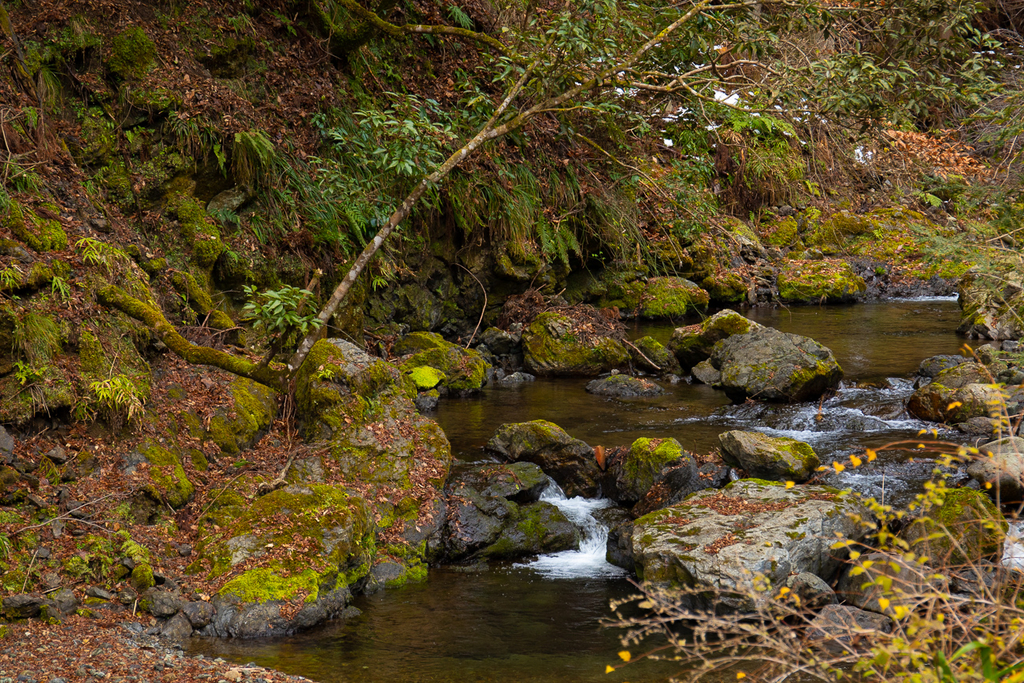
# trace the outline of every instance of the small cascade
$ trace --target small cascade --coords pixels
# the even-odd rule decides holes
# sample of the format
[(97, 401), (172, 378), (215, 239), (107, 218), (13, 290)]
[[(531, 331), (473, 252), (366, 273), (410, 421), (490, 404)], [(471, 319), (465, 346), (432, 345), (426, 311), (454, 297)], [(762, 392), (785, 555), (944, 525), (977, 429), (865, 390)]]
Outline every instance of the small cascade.
[(578, 549), (543, 555), (531, 561), (517, 564), (516, 567), (525, 567), (547, 578), (621, 577), (627, 575), (626, 571), (607, 562), (606, 551), (608, 529), (593, 516), (594, 511), (610, 507), (614, 503), (607, 499), (590, 499), (579, 497), (567, 498), (561, 488), (552, 481), (542, 494), (540, 499), (558, 507), (566, 517), (580, 529), (582, 538)]

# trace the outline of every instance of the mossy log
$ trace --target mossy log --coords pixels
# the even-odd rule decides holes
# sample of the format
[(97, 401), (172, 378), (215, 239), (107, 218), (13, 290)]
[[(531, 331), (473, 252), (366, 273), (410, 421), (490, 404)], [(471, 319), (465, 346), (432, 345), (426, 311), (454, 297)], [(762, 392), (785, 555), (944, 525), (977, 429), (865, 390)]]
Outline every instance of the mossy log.
[(250, 379), (278, 391), (284, 391), (287, 380), (287, 371), (256, 364), (244, 358), (238, 357), (213, 348), (193, 344), (181, 336), (160, 310), (131, 296), (116, 286), (108, 285), (99, 290), (98, 299), (102, 304), (118, 310), (148, 326), (156, 337), (177, 355), (191, 363), (216, 367), (236, 375)]

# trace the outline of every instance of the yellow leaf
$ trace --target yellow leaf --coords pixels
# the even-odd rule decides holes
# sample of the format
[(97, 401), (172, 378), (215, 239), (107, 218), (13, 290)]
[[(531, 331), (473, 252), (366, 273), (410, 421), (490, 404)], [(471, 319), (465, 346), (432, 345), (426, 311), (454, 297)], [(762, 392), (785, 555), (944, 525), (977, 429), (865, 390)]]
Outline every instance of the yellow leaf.
[(791, 481), (786, 481), (785, 483), (785, 487), (786, 489), (790, 489), (794, 487), (795, 486), (795, 482)]
[(991, 489), (992, 487), (992, 483), (990, 482), (986, 482), (985, 484), (985, 488), (987, 489)]
[(835, 472), (839, 473), (844, 471), (845, 470), (845, 466), (840, 463), (834, 460), (833, 464), (833, 468)]
[(893, 608), (893, 615), (897, 620), (902, 619), (909, 614), (909, 608), (903, 605), (898, 605)]
[(878, 601), (880, 608), (884, 610), (890, 606), (890, 600), (886, 598), (879, 598)]
[(950, 403), (947, 407), (947, 411), (950, 411), (963, 405), (960, 401), (955, 401)]
[(873, 461), (877, 458), (877, 452), (871, 449), (866, 450), (868, 462), (872, 462)]
[(859, 551), (851, 551), (849, 555), (849, 556), (851, 560), (855, 560), (859, 558), (861, 554)]
[(654, 601), (646, 600), (637, 603), (637, 607), (641, 609), (652, 609), (655, 605)]
[(605, 671), (606, 675), (614, 672), (615, 668), (611, 665), (607, 665)]
[(790, 588), (786, 587), (782, 587), (779, 594), (780, 596), (784, 596), (786, 594), (790, 592)]
[(863, 463), (862, 459), (855, 455), (851, 455), (850, 460), (853, 467), (858, 467)]
[(746, 677), (746, 674), (742, 672), (740, 672), (736, 674), (736, 677), (738, 680)]
[(625, 662), (629, 662), (631, 658), (631, 652), (624, 650), (618, 653), (618, 656)]

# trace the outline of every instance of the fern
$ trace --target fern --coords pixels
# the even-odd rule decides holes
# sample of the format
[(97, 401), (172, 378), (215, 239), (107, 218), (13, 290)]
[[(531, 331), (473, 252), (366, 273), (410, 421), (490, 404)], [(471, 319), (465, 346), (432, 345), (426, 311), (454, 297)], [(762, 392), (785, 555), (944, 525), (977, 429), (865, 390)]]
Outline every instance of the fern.
[(280, 164), (274, 145), (266, 135), (261, 130), (249, 130), (235, 133), (232, 151), (232, 170), (237, 180), (242, 184), (257, 185), (270, 184), (271, 171)]
[(143, 412), (143, 404), (140, 391), (136, 387), (132, 379), (124, 375), (116, 375), (107, 379), (94, 381), (90, 383), (89, 387), (99, 411), (106, 419), (111, 427), (116, 433), (125, 425), (129, 423)]
[(15, 347), (19, 349), (27, 361), (33, 365), (44, 365), (61, 347), (61, 336), (56, 322), (50, 318), (35, 313), (27, 310), (15, 323), (13, 335)]
[(458, 26), (465, 29), (471, 30), (475, 28), (475, 23), (469, 15), (460, 7), (456, 5), (450, 5), (448, 8), (448, 17)]

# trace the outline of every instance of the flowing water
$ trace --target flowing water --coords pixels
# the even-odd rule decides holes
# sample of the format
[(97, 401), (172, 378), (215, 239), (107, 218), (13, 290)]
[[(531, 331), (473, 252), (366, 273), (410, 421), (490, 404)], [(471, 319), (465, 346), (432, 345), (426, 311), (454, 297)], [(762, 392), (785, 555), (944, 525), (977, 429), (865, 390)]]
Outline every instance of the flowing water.
[[(618, 633), (600, 626), (610, 602), (634, 590), (620, 571), (603, 561), (604, 532), (589, 514), (609, 502), (566, 498), (555, 486), (544, 495), (582, 528), (585, 539), (580, 549), (517, 563), (465, 570), (432, 568), (427, 582), (355, 599), (363, 614), (295, 637), (270, 641), (192, 640), (192, 652), (263, 665), (326, 682), (514, 681), (519, 682), (661, 681), (678, 668), (657, 662), (641, 662), (606, 676), (605, 665), (617, 663)], [(668, 393), (660, 398), (628, 401), (593, 396), (584, 391), (586, 380), (542, 380), (512, 388), (487, 388), (479, 397), (442, 401), (435, 417), (447, 433), (456, 457), (465, 462), (488, 461), (483, 446), (500, 424), (547, 418), (592, 445), (621, 446), (641, 437), (674, 437), (693, 452), (710, 452), (717, 444), (717, 434), (730, 429), (758, 430), (808, 441), (825, 462), (895, 441), (917, 438), (918, 431), (935, 426), (909, 418), (902, 408), (913, 387), (913, 375), (921, 360), (933, 355), (957, 353), (963, 342), (954, 333), (960, 314), (953, 299), (921, 299), (836, 307), (749, 310), (744, 314), (765, 325), (811, 337), (832, 349), (845, 372), (844, 384), (834, 397), (819, 403), (795, 405), (730, 404), (723, 394), (703, 385), (665, 384)], [(931, 473), (932, 464), (908, 462), (907, 453), (887, 450), (872, 467), (835, 475), (829, 483), (866, 492), (891, 502), (908, 498)], [(632, 336), (651, 335), (666, 342), (674, 326), (637, 327)]]

